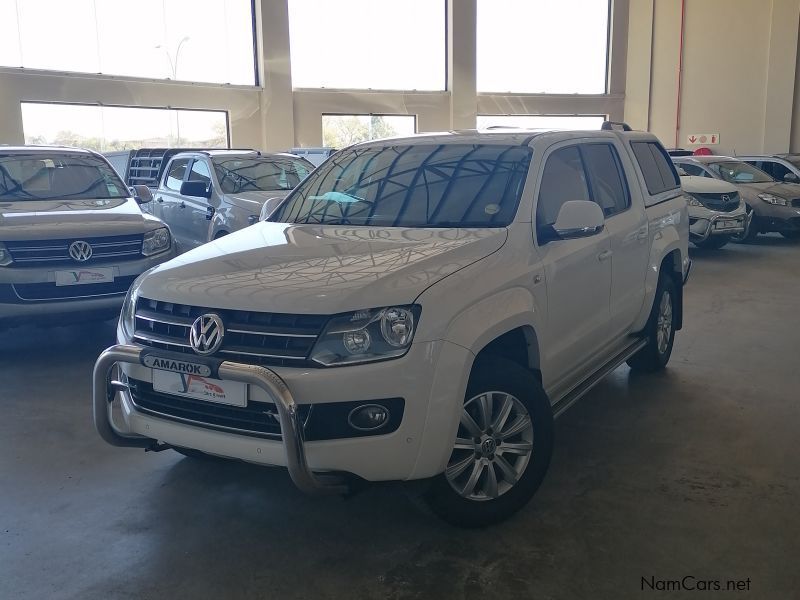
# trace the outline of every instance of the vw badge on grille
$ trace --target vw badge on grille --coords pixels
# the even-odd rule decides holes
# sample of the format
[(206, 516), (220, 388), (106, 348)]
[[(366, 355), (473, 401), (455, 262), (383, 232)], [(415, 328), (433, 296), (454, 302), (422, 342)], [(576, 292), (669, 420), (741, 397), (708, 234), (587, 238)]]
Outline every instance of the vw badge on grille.
[(218, 350), (222, 343), (224, 335), (224, 325), (220, 316), (213, 313), (208, 313), (197, 318), (193, 323), (190, 330), (189, 341), (192, 348), (195, 352), (201, 355), (208, 355), (212, 354)]
[(69, 247), (69, 254), (76, 262), (84, 262), (89, 260), (92, 256), (93, 250), (90, 244), (85, 241), (79, 240), (71, 243)]

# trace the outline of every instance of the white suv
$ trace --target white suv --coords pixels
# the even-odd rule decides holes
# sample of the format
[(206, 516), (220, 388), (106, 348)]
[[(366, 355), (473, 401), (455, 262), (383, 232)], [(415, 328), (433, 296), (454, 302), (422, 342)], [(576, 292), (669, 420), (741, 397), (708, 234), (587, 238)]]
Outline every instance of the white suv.
[[(204, 453), (287, 468), (296, 484), (306, 491), (343, 492), (354, 478), (370, 481), (432, 479), (425, 498), (443, 519), (465, 526), (485, 525), (505, 518), (528, 502), (545, 475), (553, 446), (553, 419), (623, 361), (644, 372), (664, 368), (670, 356), (674, 335), (682, 322), (682, 288), (689, 271), (687, 209), (675, 168), (655, 136), (605, 126), (601, 132), (457, 132), (366, 142), (337, 153), (296, 188), (269, 220), (190, 252), (144, 275), (132, 288), (118, 326), (119, 344), (102, 353), (94, 369), (94, 419), (100, 435), (112, 445), (175, 449), (192, 456)], [(117, 397), (121, 418), (116, 424), (109, 415)], [(109, 383), (109, 372), (119, 363), (123, 376)]]

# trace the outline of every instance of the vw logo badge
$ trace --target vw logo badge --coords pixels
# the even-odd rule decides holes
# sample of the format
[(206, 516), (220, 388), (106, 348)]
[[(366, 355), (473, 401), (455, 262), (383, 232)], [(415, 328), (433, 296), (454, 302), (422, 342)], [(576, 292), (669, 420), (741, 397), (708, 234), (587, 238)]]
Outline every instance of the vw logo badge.
[(208, 313), (197, 318), (193, 323), (190, 330), (189, 341), (191, 347), (197, 354), (204, 355), (208, 355), (212, 354), (218, 350), (222, 343), (224, 335), (224, 325), (220, 316), (213, 313)]
[(69, 256), (78, 262), (84, 262), (89, 260), (92, 256), (93, 250), (90, 244), (85, 241), (78, 240), (71, 243), (69, 247)]

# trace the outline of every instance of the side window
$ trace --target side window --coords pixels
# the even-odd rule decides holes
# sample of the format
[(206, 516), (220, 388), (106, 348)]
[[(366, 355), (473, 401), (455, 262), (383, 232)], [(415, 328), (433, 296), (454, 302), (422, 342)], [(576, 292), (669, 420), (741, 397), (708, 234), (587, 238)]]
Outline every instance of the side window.
[(165, 179), (165, 184), (168, 189), (176, 191), (179, 191), (189, 163), (189, 159), (178, 159), (172, 161)]
[(593, 200), (602, 208), (605, 217), (609, 217), (626, 210), (630, 205), (630, 198), (629, 191), (617, 152), (612, 145), (598, 143), (581, 145), (581, 151), (588, 176)]
[(652, 196), (680, 187), (679, 178), (667, 154), (658, 142), (631, 142), (631, 147), (642, 171), (648, 191)]
[(791, 172), (789, 168), (780, 163), (776, 162), (764, 162), (764, 167), (761, 168), (764, 170), (777, 181), (783, 181), (786, 174)]
[(205, 161), (199, 159), (195, 159), (192, 165), (188, 181), (200, 181), (206, 184), (207, 187), (210, 183), (211, 179), (210, 173)]
[(700, 166), (689, 163), (677, 163), (688, 175), (693, 176), (709, 176)]
[(591, 200), (582, 163), (577, 146), (570, 146), (555, 151), (549, 156), (545, 165), (539, 190), (536, 214), (537, 229), (555, 223), (559, 210), (565, 202), (573, 200)]
[(301, 181), (310, 173), (305, 163), (298, 161), (293, 161), (293, 165)]

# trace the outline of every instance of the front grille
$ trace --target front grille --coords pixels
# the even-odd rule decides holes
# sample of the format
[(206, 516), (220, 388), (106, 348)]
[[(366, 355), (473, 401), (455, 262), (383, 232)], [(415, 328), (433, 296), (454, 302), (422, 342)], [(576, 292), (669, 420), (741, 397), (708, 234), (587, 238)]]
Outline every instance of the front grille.
[[(15, 241), (5, 242), (13, 260), (12, 265), (23, 266), (33, 265), (40, 266), (66, 264), (90, 265), (105, 262), (117, 262), (141, 258), (143, 234), (132, 235), (48, 240)], [(92, 256), (88, 261), (76, 262), (69, 254), (69, 245), (78, 240), (87, 242), (92, 248)]]
[[(740, 207), (740, 198), (738, 193), (723, 194), (713, 193), (693, 193), (692, 195), (708, 209), (723, 212), (732, 212)], [(723, 200), (722, 196), (728, 196), (728, 201)]]
[(149, 414), (223, 430), (231, 430), (240, 433), (265, 437), (281, 438), (281, 429), (276, 407), (273, 403), (249, 401), (247, 407), (236, 407), (167, 394), (154, 391), (151, 383), (129, 379), (132, 400), (139, 410)]
[(121, 296), (125, 294), (135, 279), (135, 276), (116, 277), (113, 282), (67, 286), (57, 286), (52, 282), (47, 283), (13, 284), (11, 286), (18, 301), (29, 302), (65, 300), (114, 296)]
[(220, 315), (224, 323), (225, 333), (222, 344), (215, 357), (250, 364), (282, 366), (317, 366), (308, 360), (308, 356), (328, 317), (321, 315), (302, 315), (214, 309), (139, 298), (136, 310), (135, 338), (138, 344), (194, 355), (189, 343), (189, 333), (191, 325), (197, 317), (210, 312)]
[(796, 198), (791, 201), (793, 207), (798, 208), (800, 208), (800, 198)]

